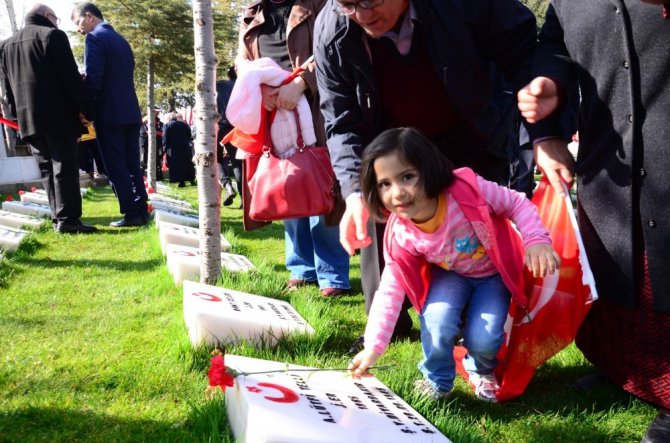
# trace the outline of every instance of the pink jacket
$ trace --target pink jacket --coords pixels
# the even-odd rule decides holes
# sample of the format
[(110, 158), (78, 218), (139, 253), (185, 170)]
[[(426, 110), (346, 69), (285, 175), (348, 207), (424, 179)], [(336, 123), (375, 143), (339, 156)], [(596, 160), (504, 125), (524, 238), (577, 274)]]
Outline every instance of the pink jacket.
[[(470, 168), (461, 168), (454, 171), (455, 179), (447, 191), (458, 203), (484, 247), (488, 256), (500, 274), (513, 299), (521, 306), (528, 306), (529, 300), (525, 293), (523, 273), (524, 261), (524, 249), (521, 238), (505, 217), (492, 216), (487, 203), (481, 195), (475, 174)], [(394, 235), (395, 224), (404, 222), (395, 215), (391, 215), (387, 224), (384, 239), (384, 251), (386, 262), (385, 273), (390, 273), (391, 279), (382, 278), (382, 285), (396, 282), (407, 295), (417, 312), (422, 312), (430, 284), (432, 264), (421, 255), (414, 255), (398, 243)], [(402, 301), (389, 304), (375, 298), (365, 334), (365, 347), (372, 347), (377, 353), (383, 353), (388, 344), (393, 326), (397, 318)], [(545, 229), (546, 237), (543, 232), (535, 243), (550, 242)]]

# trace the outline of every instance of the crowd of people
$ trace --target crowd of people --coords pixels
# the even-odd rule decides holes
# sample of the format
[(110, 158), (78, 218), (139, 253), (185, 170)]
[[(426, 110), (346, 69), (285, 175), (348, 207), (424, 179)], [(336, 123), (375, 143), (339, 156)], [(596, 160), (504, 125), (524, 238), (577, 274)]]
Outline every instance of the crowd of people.
[[(304, 99), (310, 108), (314, 137), (308, 144), (327, 145), (343, 198), (344, 212), (284, 220), (288, 290), (315, 284), (326, 298), (349, 293), (349, 256), (360, 250), (362, 288), (369, 317), (365, 333), (353, 344), (350, 368), (355, 377), (364, 376), (393, 339), (408, 336), (413, 324), (407, 309), (417, 309), (424, 358), (418, 366), (424, 377), (415, 383), (418, 393), (437, 399), (449, 397), (454, 377), (453, 345), (459, 335), (468, 351), (463, 363), (478, 398), (495, 402), (499, 386), (494, 374), (510, 299), (526, 307), (521, 280), (524, 265), (539, 278), (560, 268), (560, 260), (528, 197), (532, 194), (534, 161), (560, 195), (577, 180), (579, 225), (600, 296), (578, 332), (577, 346), (602, 375), (625, 390), (660, 408), (642, 441), (670, 442), (670, 290), (668, 254), (667, 173), (670, 169), (663, 145), (670, 136), (666, 116), (670, 101), (666, 84), (670, 63), (665, 45), (670, 37), (670, 4), (662, 0), (551, 1), (538, 39), (535, 15), (518, 0), (258, 0), (243, 10), (235, 66), (217, 86), (221, 136), (232, 128), (225, 111), (237, 73), (254, 69), (254, 61), (268, 59), (285, 72), (305, 68), (287, 84), (261, 84), (262, 112), (294, 111)], [(141, 119), (132, 80), (134, 61), (129, 44), (107, 23), (93, 3), (76, 4), (71, 18), (86, 39), (85, 76), (80, 77), (65, 34), (57, 29), (58, 19), (50, 8), (37, 4), (26, 17), (26, 27), (0, 45), (0, 64), (9, 101), (16, 111), (23, 137), (33, 146), (45, 180), (58, 232), (91, 232), (94, 228), (81, 224), (81, 199), (75, 196), (76, 144), (85, 124), (92, 121), (102, 162), (125, 216), (112, 226), (135, 226), (147, 223), (146, 204), (138, 147)], [(193, 182), (189, 127), (172, 113), (161, 131), (172, 182)], [(244, 188), (243, 152), (230, 144), (217, 147), (225, 206)], [(575, 161), (566, 144), (578, 130), (580, 147)], [(516, 178), (511, 164), (520, 164)], [(512, 232), (511, 220), (522, 237)]]

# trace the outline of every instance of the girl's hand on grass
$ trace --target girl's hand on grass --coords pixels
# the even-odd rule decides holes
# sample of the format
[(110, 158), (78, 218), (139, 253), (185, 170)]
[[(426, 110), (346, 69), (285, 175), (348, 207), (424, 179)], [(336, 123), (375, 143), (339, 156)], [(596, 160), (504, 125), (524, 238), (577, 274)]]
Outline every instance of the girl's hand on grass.
[(380, 358), (380, 354), (373, 351), (364, 349), (364, 350), (360, 352), (353, 358), (349, 364), (348, 368), (351, 372), (354, 379), (359, 379), (362, 377), (369, 377), (373, 375), (368, 372), (368, 368), (374, 365), (379, 358)]
[(527, 248), (525, 255), (525, 264), (528, 270), (532, 272), (534, 277), (545, 277), (547, 273), (552, 274), (561, 266), (561, 261), (558, 255), (549, 244), (536, 244)]

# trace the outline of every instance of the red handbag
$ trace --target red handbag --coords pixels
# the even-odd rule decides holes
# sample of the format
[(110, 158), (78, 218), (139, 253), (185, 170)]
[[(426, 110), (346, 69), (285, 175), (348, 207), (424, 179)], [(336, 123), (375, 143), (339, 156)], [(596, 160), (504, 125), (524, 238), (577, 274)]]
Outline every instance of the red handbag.
[(251, 219), (259, 221), (270, 221), (329, 214), (334, 208), (335, 176), (326, 147), (304, 146), (297, 111), (294, 111), (298, 130), (297, 147), (294, 154), (286, 158), (277, 157), (272, 147), (269, 128), (265, 132), (265, 143), (260, 154), (250, 155), (245, 159), (245, 163), (250, 199), (248, 211)]

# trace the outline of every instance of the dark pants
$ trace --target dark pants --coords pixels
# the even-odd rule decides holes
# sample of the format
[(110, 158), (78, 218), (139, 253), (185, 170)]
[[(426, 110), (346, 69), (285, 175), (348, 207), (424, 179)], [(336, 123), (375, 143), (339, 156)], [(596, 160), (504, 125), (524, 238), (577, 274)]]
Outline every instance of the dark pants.
[(79, 142), (79, 168), (84, 171), (90, 174), (94, 173), (94, 161), (98, 174), (106, 174), (105, 169), (99, 151), (96, 140), (94, 139)]
[(82, 207), (79, 182), (77, 139), (77, 135), (59, 135), (47, 136), (33, 135), (26, 140), (31, 146), (32, 155), (37, 159), (46, 190), (53, 219), (62, 222), (75, 222), (79, 220), (82, 214)]
[(144, 187), (142, 171), (140, 166), (139, 137), (140, 123), (119, 125), (103, 125), (95, 124), (98, 145), (110, 183), (118, 199), (121, 213), (127, 217), (140, 216), (145, 216), (147, 209), (147, 195)]
[(217, 160), (219, 171), (219, 180), (222, 187), (229, 183), (231, 179), (228, 166), (229, 162), (236, 182), (238, 194), (242, 195), (242, 160), (236, 159), (237, 148), (232, 145), (228, 144), (226, 146), (227, 156), (223, 157), (223, 150), (219, 144), (217, 152)]
[[(386, 224), (368, 222), (368, 233), (372, 240), (371, 245), (366, 248), (361, 249), (361, 257), (360, 261), (361, 273), (361, 282), (365, 300), (365, 305), (366, 313), (369, 313), (374, 297), (374, 295), (379, 286), (381, 274), (385, 264), (383, 254), (383, 238)], [(409, 300), (406, 296), (400, 313), (394, 329), (394, 335), (406, 335), (411, 331), (412, 325), (412, 321), (408, 311), (411, 306)]]

